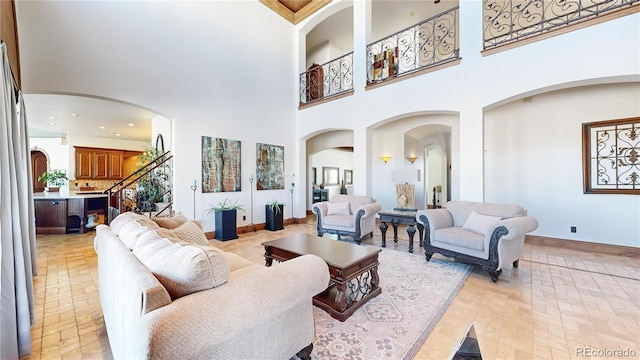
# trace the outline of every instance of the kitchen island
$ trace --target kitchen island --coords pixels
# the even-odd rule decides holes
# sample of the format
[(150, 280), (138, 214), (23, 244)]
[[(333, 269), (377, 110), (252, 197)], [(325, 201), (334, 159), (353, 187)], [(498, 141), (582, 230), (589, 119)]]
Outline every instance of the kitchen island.
[(33, 197), (34, 201), (36, 232), (38, 234), (61, 234), (76, 231), (83, 233), (87, 230), (86, 226), (89, 215), (96, 215), (105, 220), (108, 208), (108, 196), (100, 191), (61, 191), (59, 192), (42, 192), (34, 193)]

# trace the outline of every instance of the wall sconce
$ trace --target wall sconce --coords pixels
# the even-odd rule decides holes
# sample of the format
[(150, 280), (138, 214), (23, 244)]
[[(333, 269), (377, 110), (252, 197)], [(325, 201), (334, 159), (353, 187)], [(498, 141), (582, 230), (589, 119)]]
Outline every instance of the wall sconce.
[(391, 156), (381, 156), (381, 160), (386, 164), (391, 158)]
[(411, 164), (415, 164), (414, 163), (417, 159), (417, 157), (416, 156), (412, 156), (407, 159), (409, 160)]

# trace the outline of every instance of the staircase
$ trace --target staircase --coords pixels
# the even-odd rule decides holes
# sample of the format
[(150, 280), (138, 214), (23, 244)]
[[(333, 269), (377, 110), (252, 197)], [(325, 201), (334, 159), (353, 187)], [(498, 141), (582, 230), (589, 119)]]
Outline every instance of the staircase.
[[(173, 156), (167, 151), (157, 157), (127, 177), (121, 180), (108, 189), (103, 192), (108, 195), (109, 202), (108, 223), (121, 213), (129, 211), (150, 216), (169, 215), (173, 204), (172, 199), (172, 183), (173, 177), (172, 160)], [(159, 203), (163, 205), (157, 209)]]

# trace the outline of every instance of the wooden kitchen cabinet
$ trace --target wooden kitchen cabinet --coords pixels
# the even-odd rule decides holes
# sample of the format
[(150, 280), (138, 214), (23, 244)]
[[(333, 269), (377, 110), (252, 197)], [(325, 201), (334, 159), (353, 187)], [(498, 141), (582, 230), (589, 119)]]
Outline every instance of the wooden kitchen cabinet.
[(76, 160), (76, 179), (90, 179), (94, 173), (92, 171), (93, 167), (93, 163), (92, 152), (89, 150), (85, 150), (76, 148), (76, 152), (75, 156)]
[(34, 199), (34, 206), (36, 222), (36, 232), (39, 234), (62, 234), (66, 233), (67, 223), (67, 199)]
[(86, 179), (95, 180), (102, 180), (123, 179), (123, 150), (107, 149), (94, 148), (76, 147), (76, 179), (82, 180)]

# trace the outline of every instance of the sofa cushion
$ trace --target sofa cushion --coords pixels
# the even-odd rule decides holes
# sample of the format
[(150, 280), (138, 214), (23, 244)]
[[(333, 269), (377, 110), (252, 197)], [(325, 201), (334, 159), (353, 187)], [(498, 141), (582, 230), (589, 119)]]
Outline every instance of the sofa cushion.
[(485, 215), (479, 213), (473, 210), (462, 227), (463, 229), (472, 231), (483, 235), (487, 233), (491, 227), (491, 226), (501, 220), (501, 217), (497, 216), (493, 216)]
[(171, 232), (181, 239), (181, 240), (201, 245), (206, 246), (210, 245), (209, 241), (205, 235), (203, 231), (195, 222), (188, 221), (183, 224), (171, 230)]
[(336, 203), (331, 202), (327, 203), (327, 215), (349, 215), (351, 214), (350, 209), (350, 204), (347, 202), (338, 202)]
[(188, 221), (187, 217), (182, 214), (178, 214), (174, 216), (162, 217), (153, 217), (152, 220), (157, 223), (160, 227), (168, 229), (174, 229), (182, 225)]
[(133, 217), (130, 216), (130, 213), (127, 212), (125, 213), (120, 214), (109, 223), (109, 226), (113, 232), (117, 235), (119, 235), (122, 228), (125, 224), (131, 221), (133, 221)]
[(436, 230), (434, 236), (435, 241), (444, 243), (456, 246), (480, 251), (484, 251), (484, 236), (480, 234), (457, 227), (450, 227)]
[(149, 230), (149, 228), (140, 224), (135, 219), (124, 224), (121, 228), (119, 235), (120, 240), (132, 251), (140, 235)]
[(229, 265), (221, 252), (207, 246), (202, 246), (184, 242), (174, 243), (167, 239), (153, 239), (144, 235), (137, 242), (133, 252), (136, 257), (153, 273), (167, 290), (173, 300), (192, 293), (217, 287), (227, 282), (229, 275)]
[(327, 216), (323, 217), (323, 226), (329, 226), (329, 227), (333, 226), (344, 227), (348, 228), (353, 227), (354, 217), (350, 215), (334, 215), (330, 216)]
[(223, 252), (222, 254), (225, 258), (228, 264), (230, 272), (233, 272), (242, 268), (249, 266), (254, 265), (254, 263), (234, 253), (228, 252)]

